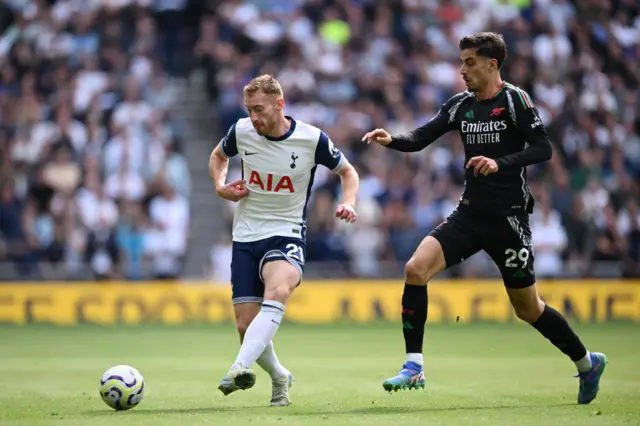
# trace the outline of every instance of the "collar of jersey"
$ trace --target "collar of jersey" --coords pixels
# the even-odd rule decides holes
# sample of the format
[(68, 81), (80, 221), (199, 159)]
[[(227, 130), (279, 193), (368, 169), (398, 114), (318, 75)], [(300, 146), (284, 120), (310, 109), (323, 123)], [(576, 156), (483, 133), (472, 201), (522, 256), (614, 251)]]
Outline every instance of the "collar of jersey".
[(291, 123), (290, 128), (286, 133), (279, 137), (263, 136), (267, 139), (271, 141), (282, 141), (286, 139), (292, 135), (295, 130), (296, 126), (296, 122), (293, 118), (289, 116), (285, 116), (285, 118), (290, 120)]
[(502, 84), (496, 92), (490, 97), (482, 100), (478, 99), (477, 94), (478, 93), (474, 94), (474, 99), (478, 102), (483, 102), (490, 101), (494, 99), (502, 92), (505, 87), (505, 86), (507, 83), (504, 79)]

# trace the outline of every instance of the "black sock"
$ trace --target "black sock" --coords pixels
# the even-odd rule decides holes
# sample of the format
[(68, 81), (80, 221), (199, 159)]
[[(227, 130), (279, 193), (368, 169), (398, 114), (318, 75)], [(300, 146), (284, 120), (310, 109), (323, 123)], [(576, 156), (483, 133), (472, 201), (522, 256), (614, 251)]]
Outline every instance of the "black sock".
[(422, 353), (425, 323), (427, 318), (428, 302), (428, 298), (426, 285), (411, 285), (405, 283), (402, 299), (402, 314), (403, 332), (405, 343), (406, 353)]
[(574, 362), (583, 358), (587, 353), (586, 348), (571, 327), (564, 316), (550, 306), (546, 305), (541, 316), (535, 322), (531, 324), (536, 329), (554, 345), (569, 357)]

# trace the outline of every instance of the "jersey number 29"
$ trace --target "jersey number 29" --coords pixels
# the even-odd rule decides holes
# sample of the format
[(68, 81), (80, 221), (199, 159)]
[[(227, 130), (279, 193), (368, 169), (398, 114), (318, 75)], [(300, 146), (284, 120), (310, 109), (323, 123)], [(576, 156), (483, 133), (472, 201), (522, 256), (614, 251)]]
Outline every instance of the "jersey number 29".
[[(518, 251), (518, 253), (515, 249), (509, 248), (505, 251), (505, 255), (508, 256), (505, 262), (505, 266), (508, 268), (519, 268), (517, 267), (525, 268), (530, 254), (528, 248), (523, 248)], [(520, 266), (514, 262), (516, 258), (522, 262), (522, 266)]]

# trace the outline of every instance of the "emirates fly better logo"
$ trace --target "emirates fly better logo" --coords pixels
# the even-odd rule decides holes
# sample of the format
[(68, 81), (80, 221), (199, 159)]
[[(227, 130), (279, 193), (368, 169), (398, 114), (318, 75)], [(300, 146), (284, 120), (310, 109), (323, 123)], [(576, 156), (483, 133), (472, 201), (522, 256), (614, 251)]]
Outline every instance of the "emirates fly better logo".
[(487, 121), (473, 122), (461, 121), (461, 132), (466, 136), (466, 144), (487, 144), (500, 143), (500, 132), (507, 130), (507, 120), (499, 120), (495, 121)]

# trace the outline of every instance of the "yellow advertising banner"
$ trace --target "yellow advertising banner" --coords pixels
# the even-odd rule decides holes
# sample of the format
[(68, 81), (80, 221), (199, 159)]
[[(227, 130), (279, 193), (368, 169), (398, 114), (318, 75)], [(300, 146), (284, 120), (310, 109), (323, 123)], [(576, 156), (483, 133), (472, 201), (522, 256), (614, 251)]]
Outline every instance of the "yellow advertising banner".
[[(17, 324), (45, 323), (64, 325), (83, 324), (153, 324), (221, 323), (234, 320), (230, 287), (206, 283), (184, 284), (144, 283), (81, 283), (73, 284), (53, 283), (41, 284), (21, 283), (0, 285), (0, 323)], [(294, 293), (287, 306), (286, 318), (291, 322), (320, 324), (347, 321), (362, 323), (377, 321), (399, 321), (402, 284), (395, 281), (305, 281)], [(588, 280), (546, 282), (538, 284), (541, 297), (572, 320), (583, 322), (603, 322), (613, 320), (640, 322), (640, 281), (609, 281)], [(516, 320), (501, 281), (452, 281), (440, 280), (429, 284), (429, 323), (454, 322), (459, 316), (466, 322), (486, 321), (507, 322)]]

